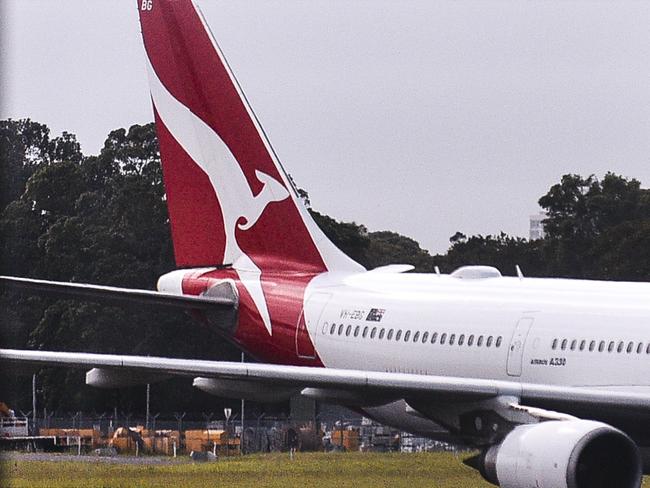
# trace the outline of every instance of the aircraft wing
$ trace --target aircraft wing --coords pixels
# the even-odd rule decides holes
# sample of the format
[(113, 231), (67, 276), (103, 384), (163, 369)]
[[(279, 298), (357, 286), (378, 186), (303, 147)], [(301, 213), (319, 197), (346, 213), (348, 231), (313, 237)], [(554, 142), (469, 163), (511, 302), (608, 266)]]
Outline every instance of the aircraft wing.
[(181, 308), (187, 310), (200, 310), (207, 311), (220, 309), (225, 310), (237, 308), (237, 301), (236, 296), (201, 296), (179, 295), (148, 290), (123, 288), (108, 286), (51, 281), (18, 277), (0, 276), (0, 289), (15, 290), (27, 289), (41, 292), (42, 294), (56, 296), (68, 296), (72, 298), (84, 298), (105, 301), (114, 301), (138, 303)]
[(449, 398), (466, 401), (477, 401), (502, 396), (517, 397), (522, 403), (564, 405), (611, 410), (624, 406), (627, 411), (631, 410), (650, 413), (650, 392), (632, 392), (583, 387), (560, 386), (481, 379), (341, 369), (184, 359), (121, 355), (0, 349), (0, 362), (8, 362), (26, 366), (56, 366), (78, 368), (107, 368), (140, 373), (151, 373), (178, 376), (215, 378), (259, 382), (281, 386), (325, 388), (359, 391), (404, 397), (425, 397), (442, 400)]

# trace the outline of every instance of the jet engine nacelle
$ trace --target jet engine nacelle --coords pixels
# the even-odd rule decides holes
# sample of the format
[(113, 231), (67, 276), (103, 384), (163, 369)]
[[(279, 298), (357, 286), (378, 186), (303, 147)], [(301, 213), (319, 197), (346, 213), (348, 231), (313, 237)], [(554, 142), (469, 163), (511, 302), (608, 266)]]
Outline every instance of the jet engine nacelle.
[(642, 466), (638, 448), (630, 438), (620, 431), (600, 422), (581, 420), (553, 421), (516, 427), (500, 444), (492, 447), (483, 453), (476, 466), (487, 481), (505, 488), (604, 488), (608, 487), (637, 488), (641, 486)]
[(249, 400), (264, 403), (273, 403), (285, 401), (300, 391), (300, 389), (269, 385), (255, 381), (247, 381), (196, 377), (193, 382), (193, 386), (207, 393), (223, 398), (239, 399), (243, 398)]

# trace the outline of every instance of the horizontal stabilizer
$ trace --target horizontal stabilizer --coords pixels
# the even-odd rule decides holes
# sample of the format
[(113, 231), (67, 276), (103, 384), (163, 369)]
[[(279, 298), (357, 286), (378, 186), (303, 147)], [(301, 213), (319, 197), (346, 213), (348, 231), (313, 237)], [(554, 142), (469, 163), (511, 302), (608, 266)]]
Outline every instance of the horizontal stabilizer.
[(201, 296), (179, 295), (148, 290), (123, 288), (99, 285), (61, 282), (16, 277), (0, 276), (0, 290), (25, 290), (36, 291), (49, 296), (62, 296), (74, 299), (86, 299), (102, 301), (127, 302), (205, 311), (224, 310), (237, 308), (238, 304), (236, 296)]

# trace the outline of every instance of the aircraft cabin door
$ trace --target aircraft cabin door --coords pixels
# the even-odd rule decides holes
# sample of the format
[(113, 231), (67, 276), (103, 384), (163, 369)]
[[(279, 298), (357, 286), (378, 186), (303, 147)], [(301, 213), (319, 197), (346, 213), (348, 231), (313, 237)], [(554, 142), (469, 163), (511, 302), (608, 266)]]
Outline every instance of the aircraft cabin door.
[(534, 320), (533, 318), (523, 318), (518, 321), (509, 349), (507, 363), (507, 374), (510, 376), (521, 376), (522, 372), (524, 347), (528, 335)]
[[(316, 353), (313, 342), (310, 336), (309, 331), (316, 333), (318, 325), (325, 308), (331, 297), (331, 293), (314, 293), (308, 299), (300, 315), (296, 330), (295, 343), (297, 356), (301, 358), (312, 359), (316, 358)], [(309, 310), (309, 317), (305, 318), (305, 309)]]

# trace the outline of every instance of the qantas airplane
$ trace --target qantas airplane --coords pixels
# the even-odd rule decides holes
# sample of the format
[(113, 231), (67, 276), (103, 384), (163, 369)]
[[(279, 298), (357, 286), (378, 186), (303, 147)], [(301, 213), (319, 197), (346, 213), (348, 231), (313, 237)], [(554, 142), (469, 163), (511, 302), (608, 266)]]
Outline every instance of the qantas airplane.
[(497, 269), (481, 266), (465, 266), (448, 275), (409, 273), (414, 267), (400, 263), (367, 271), (336, 248), (315, 225), (273, 150), (197, 6), (190, 0), (137, 0), (160, 148), (177, 269), (159, 277), (158, 292), (1, 276), (5, 288), (110, 300), (127, 300), (188, 309), (260, 362), (249, 364), (201, 360), (0, 349), (0, 360), (27, 365), (86, 368), (88, 385), (110, 388), (145, 383), (171, 376), (192, 377), (196, 387), (218, 396), (280, 402), (295, 394), (348, 406), (378, 421), (408, 431), (478, 449), (480, 454), (465, 461), (492, 483), (506, 488), (635, 488), (641, 486), (642, 474), (650, 469), (650, 284), (502, 277)]

